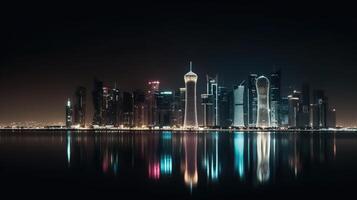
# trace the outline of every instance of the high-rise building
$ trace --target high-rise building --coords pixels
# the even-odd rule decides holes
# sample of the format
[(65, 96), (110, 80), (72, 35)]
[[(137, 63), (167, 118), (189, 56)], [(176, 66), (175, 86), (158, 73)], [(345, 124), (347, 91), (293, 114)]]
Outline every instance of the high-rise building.
[(301, 113), (300, 118), (301, 122), (300, 127), (302, 128), (306, 128), (310, 127), (310, 88), (308, 84), (304, 83), (302, 86), (301, 99), (300, 103), (301, 103), (300, 107), (301, 107), (300, 111)]
[(245, 126), (244, 115), (244, 91), (245, 89), (244, 82), (237, 86), (234, 86), (233, 90), (234, 96), (234, 117), (233, 126), (236, 127), (243, 127)]
[(176, 127), (182, 127), (183, 125), (184, 117), (185, 99), (185, 88), (179, 88), (179, 89), (175, 91), (174, 99), (174, 103), (173, 108), (174, 110), (172, 122), (172, 125)]
[(122, 109), (122, 124), (126, 127), (132, 127), (134, 124), (134, 113), (133, 102), (134, 104), (133, 94), (130, 92), (123, 92)]
[(86, 123), (86, 88), (84, 87), (79, 87), (76, 89), (75, 96), (74, 115), (74, 123), (75, 125), (79, 125), (81, 127), (85, 127)]
[(189, 72), (185, 74), (184, 78), (186, 91), (185, 94), (185, 107), (184, 124), (184, 128), (198, 128), (197, 114), (196, 95), (196, 85), (198, 77), (193, 71), (192, 73), (192, 62), (190, 62), (190, 70)]
[(203, 122), (204, 126), (209, 127), (211, 127), (218, 126), (220, 121), (219, 119), (219, 115), (218, 94), (219, 96), (218, 87), (218, 78), (217, 74), (215, 78), (214, 78), (207, 75), (206, 78), (206, 93), (201, 95), (203, 110)]
[(327, 127), (330, 128), (336, 128), (336, 110), (334, 109), (328, 109), (327, 116), (327, 121), (326, 119)]
[(71, 101), (72, 100), (68, 99), (66, 105), (65, 109), (66, 115), (65, 119), (66, 125), (67, 128), (71, 128), (71, 127), (73, 124), (73, 113)]
[(233, 102), (233, 89), (229, 90), (225, 87), (221, 86), (219, 86), (218, 105), (218, 117), (219, 123), (217, 124), (221, 127), (227, 128), (231, 126), (233, 121), (233, 112), (230, 112), (232, 108)]
[(282, 97), (281, 100), (281, 102), (279, 106), (279, 115), (280, 127), (288, 128), (289, 126), (289, 101), (288, 97)]
[(279, 70), (270, 75), (270, 106), (271, 126), (274, 127), (278, 127), (279, 125), (279, 107), (281, 99), (281, 92), (280, 94), (281, 86), (281, 71)]
[(158, 81), (150, 81), (149, 80), (148, 85), (149, 86), (146, 98), (148, 110), (148, 125), (151, 126), (156, 126), (157, 122), (157, 103), (156, 101), (159, 90), (160, 82)]
[(136, 127), (140, 127), (147, 126), (148, 124), (148, 111), (146, 102), (145, 98), (145, 94), (143, 91), (139, 90), (135, 90), (133, 94), (134, 98), (134, 124)]
[(157, 109), (158, 123), (157, 125), (161, 127), (168, 126), (172, 126), (172, 118), (174, 109), (173, 104), (174, 99), (173, 92), (171, 91), (160, 91), (158, 95), (157, 96)]
[(257, 119), (256, 126), (259, 127), (265, 128), (266, 127), (270, 127), (270, 114), (269, 109), (270, 111), (269, 100), (269, 96), (270, 86), (269, 79), (264, 76), (261, 76), (256, 79), (257, 97), (258, 104), (257, 105)]
[(326, 116), (328, 108), (328, 101), (323, 90), (314, 90), (313, 93), (313, 108), (314, 108), (311, 120), (312, 127), (315, 128), (325, 128), (327, 127), (326, 120)]
[(254, 127), (256, 126), (257, 118), (257, 94), (256, 83), (257, 75), (255, 74), (250, 74), (248, 78), (247, 85), (247, 113), (248, 127)]
[(300, 112), (301, 105), (300, 107), (301, 97), (301, 93), (295, 90), (292, 94), (288, 96), (289, 106), (289, 116), (288, 114), (289, 127), (295, 128), (300, 127), (300, 122), (301, 122), (300, 118), (301, 114), (300, 116), (301, 110)]
[(94, 112), (93, 117), (93, 123), (91, 124), (99, 126), (103, 125), (104, 122), (103, 117), (103, 82), (96, 79), (94, 81), (93, 93), (92, 91), (93, 103)]
[(120, 92), (116, 87), (112, 88), (109, 88), (108, 86), (108, 95), (104, 96), (106, 97), (105, 102), (106, 102), (105, 109), (106, 116), (105, 117), (106, 124), (105, 125), (115, 126), (119, 126), (120, 122), (120, 115), (121, 99)]

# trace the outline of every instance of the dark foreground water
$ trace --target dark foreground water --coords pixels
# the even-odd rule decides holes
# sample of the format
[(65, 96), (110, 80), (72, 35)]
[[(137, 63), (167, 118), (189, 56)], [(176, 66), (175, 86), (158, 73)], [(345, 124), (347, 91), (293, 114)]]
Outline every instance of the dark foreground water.
[(52, 198), (83, 198), (90, 197), (101, 199), (112, 197), (119, 199), (142, 197), (146, 199), (222, 199), (229, 198), (236, 199), (269, 198), (282, 199), (337, 196), (344, 197), (354, 195), (357, 190), (357, 134), (351, 133), (316, 132), (312, 133), (273, 133), (213, 132), (204, 133), (162, 132), (128, 132), (112, 133), (76, 132), (0, 132), (0, 196)]

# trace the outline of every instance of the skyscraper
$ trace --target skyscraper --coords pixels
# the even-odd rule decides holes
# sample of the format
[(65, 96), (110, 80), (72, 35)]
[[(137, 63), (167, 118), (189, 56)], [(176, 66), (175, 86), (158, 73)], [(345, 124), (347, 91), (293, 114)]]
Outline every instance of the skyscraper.
[(310, 127), (310, 88), (308, 84), (304, 83), (302, 86), (301, 99), (301, 108), (300, 113), (301, 111), (301, 128), (305, 128)]
[(247, 92), (247, 113), (248, 123), (248, 127), (254, 127), (256, 126), (257, 114), (257, 96), (256, 83), (257, 75), (255, 74), (250, 74), (248, 78), (247, 86), (248, 91)]
[(312, 121), (312, 127), (317, 128), (325, 128), (327, 127), (326, 120), (326, 116), (328, 108), (328, 101), (323, 90), (314, 90), (313, 93), (313, 106), (315, 110), (314, 110), (311, 121)]
[(119, 90), (116, 87), (112, 88), (108, 88), (108, 94), (105, 101), (107, 102), (105, 106), (106, 108), (106, 112), (105, 110), (106, 115), (105, 117), (106, 125), (115, 126), (119, 126), (120, 120), (120, 114), (121, 98)]
[(71, 127), (73, 123), (73, 115), (72, 117), (73, 112), (72, 107), (71, 100), (68, 98), (65, 109), (66, 113), (65, 122), (66, 122), (66, 126), (67, 128), (71, 128)]
[(292, 94), (288, 96), (289, 106), (289, 112), (288, 116), (289, 127), (294, 127), (292, 128), (300, 127), (301, 122), (300, 118), (301, 110), (300, 101), (301, 103), (301, 93), (295, 90)]
[(123, 92), (122, 109), (122, 115), (123, 125), (126, 127), (132, 127), (134, 124), (134, 117), (133, 102), (134, 102), (133, 98), (133, 94), (130, 92)]
[(145, 94), (143, 91), (139, 90), (135, 90), (133, 94), (134, 98), (134, 125), (137, 127), (147, 126), (148, 124), (148, 112), (147, 105), (145, 99)]
[(266, 127), (270, 127), (270, 115), (269, 96), (270, 86), (269, 79), (264, 76), (261, 76), (256, 79), (257, 97), (258, 102), (257, 107), (257, 121), (256, 126), (259, 127), (265, 128)]
[(160, 91), (157, 97), (157, 107), (158, 125), (161, 127), (167, 126), (171, 126), (172, 124), (173, 105), (173, 101), (174, 99), (172, 91)]
[(232, 108), (233, 102), (233, 91), (231, 88), (229, 91), (226, 87), (220, 86), (219, 85), (219, 89), (218, 94), (219, 92), (218, 99), (218, 119), (217, 117), (218, 121), (219, 119), (218, 126), (222, 127), (227, 128), (232, 125), (233, 119), (233, 112), (230, 112)]
[(151, 126), (156, 126), (157, 122), (157, 107), (156, 96), (158, 95), (160, 83), (159, 81), (149, 81), (148, 84), (149, 88), (148, 89), (146, 100), (147, 101), (148, 113), (148, 125)]
[(196, 85), (198, 77), (193, 71), (192, 73), (192, 62), (190, 62), (190, 70), (184, 77), (186, 91), (185, 94), (185, 107), (184, 124), (184, 128), (198, 128), (197, 114), (196, 95)]
[(279, 70), (270, 75), (270, 106), (271, 126), (274, 127), (278, 127), (279, 125), (279, 107), (281, 99), (281, 95), (280, 91), (281, 85), (281, 71)]
[(99, 126), (103, 125), (103, 86), (103, 82), (96, 79), (94, 79), (94, 85), (92, 94), (93, 100), (93, 106), (94, 110), (93, 119), (93, 125), (95, 125)]
[(233, 89), (234, 97), (234, 117), (233, 126), (236, 127), (243, 127), (245, 126), (244, 117), (244, 92), (245, 88), (243, 84), (245, 83), (243, 81), (240, 85), (236, 86), (235, 85)]
[(76, 89), (75, 96), (74, 115), (74, 124), (78, 125), (81, 127), (85, 127), (86, 121), (86, 88), (84, 87), (79, 87)]
[(183, 126), (184, 116), (185, 98), (185, 88), (179, 88), (179, 89), (175, 91), (174, 99), (174, 103), (173, 107), (174, 111), (173, 116), (172, 125), (177, 127), (181, 127)]

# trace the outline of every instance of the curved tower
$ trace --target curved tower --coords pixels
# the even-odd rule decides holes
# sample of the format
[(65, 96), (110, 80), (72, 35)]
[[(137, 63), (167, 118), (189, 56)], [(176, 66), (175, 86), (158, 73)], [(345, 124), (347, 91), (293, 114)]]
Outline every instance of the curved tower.
[(184, 124), (183, 128), (198, 128), (197, 115), (196, 94), (196, 85), (198, 77), (193, 71), (192, 73), (192, 62), (190, 62), (190, 71), (186, 74), (184, 76), (185, 86), (186, 90), (185, 97), (185, 107)]
[(270, 84), (269, 79), (264, 76), (261, 76), (256, 79), (257, 97), (258, 104), (257, 107), (257, 119), (256, 126), (259, 127), (265, 128), (266, 127), (270, 127), (270, 116), (269, 97), (269, 90)]

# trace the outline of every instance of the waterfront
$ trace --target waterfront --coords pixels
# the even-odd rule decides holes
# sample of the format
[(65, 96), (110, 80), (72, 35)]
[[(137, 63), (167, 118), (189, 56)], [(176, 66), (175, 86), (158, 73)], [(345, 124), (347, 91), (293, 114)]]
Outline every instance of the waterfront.
[(0, 135), (0, 178), (3, 194), (34, 196), (45, 198), (52, 194), (58, 197), (76, 196), (81, 197), (93, 197), (124, 196), (154, 198), (200, 198), (262, 198), (266, 197), (285, 198), (312, 196), (320, 197), (335, 194), (342, 196), (352, 194), (357, 176), (356, 167), (357, 138), (356, 133), (348, 132), (232, 132), (182, 132), (168, 131), (136, 132), (132, 131), (110, 132), (36, 131), (17, 132), (3, 131)]

